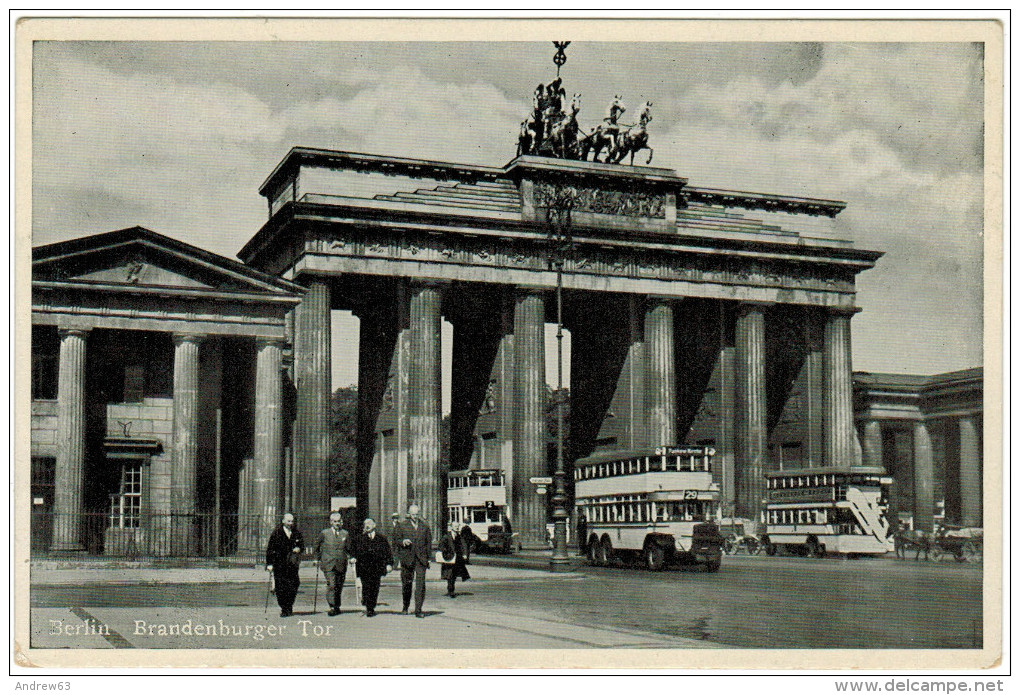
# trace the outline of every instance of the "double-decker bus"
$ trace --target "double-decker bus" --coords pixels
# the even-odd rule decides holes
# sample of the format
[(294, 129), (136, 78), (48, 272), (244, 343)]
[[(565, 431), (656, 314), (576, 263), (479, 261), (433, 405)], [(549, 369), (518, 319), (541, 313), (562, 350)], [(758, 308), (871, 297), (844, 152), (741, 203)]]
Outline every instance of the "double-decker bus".
[(659, 570), (671, 562), (698, 563), (709, 571), (719, 570), (723, 539), (712, 519), (718, 512), (719, 488), (712, 480), (711, 465), (714, 449), (697, 446), (664, 446), (658, 448), (600, 453), (577, 461), (574, 468), (575, 496), (578, 513), (585, 530), (587, 556), (592, 565), (605, 566), (618, 559), (640, 555), (648, 569)]
[(484, 469), (474, 470), (452, 471), (448, 473), (447, 496), (448, 522), (454, 524), (458, 529), (467, 524), (480, 542), (490, 549), (508, 553), (511, 548), (512, 538), (507, 532), (506, 507), (506, 490), (502, 470)]
[(772, 471), (765, 474), (766, 502), (762, 515), (765, 528), (762, 544), (766, 553), (773, 556), (780, 548), (814, 557), (823, 557), (827, 552), (852, 555), (878, 555), (894, 550), (888, 517), (888, 488), (892, 481), (881, 467), (853, 467), (847, 468), (825, 468)]

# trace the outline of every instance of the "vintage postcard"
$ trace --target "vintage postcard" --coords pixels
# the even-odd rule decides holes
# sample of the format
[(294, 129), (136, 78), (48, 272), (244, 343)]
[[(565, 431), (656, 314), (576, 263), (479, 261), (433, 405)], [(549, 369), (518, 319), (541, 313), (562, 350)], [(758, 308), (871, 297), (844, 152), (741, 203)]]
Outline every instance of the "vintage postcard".
[(994, 21), (222, 20), (28, 19), (17, 24), (17, 292), (15, 384), (15, 665), (51, 668), (105, 666), (623, 668), (990, 668), (1002, 658), (1002, 26)]

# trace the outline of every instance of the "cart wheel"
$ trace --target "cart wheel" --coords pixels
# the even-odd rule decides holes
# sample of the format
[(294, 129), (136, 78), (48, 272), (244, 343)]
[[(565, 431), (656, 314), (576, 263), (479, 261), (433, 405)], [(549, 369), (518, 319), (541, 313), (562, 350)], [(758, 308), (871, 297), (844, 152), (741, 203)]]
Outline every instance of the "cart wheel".
[(945, 554), (942, 548), (937, 545), (932, 545), (928, 552), (928, 559), (934, 562), (938, 562), (942, 560)]
[(775, 556), (778, 549), (776, 545), (772, 543), (768, 536), (764, 536), (762, 540), (761, 544), (764, 551), (768, 556)]
[(978, 563), (982, 561), (983, 557), (982, 549), (978, 545), (971, 541), (969, 541), (964, 544), (962, 552), (966, 561), (972, 563)]
[(746, 540), (746, 544), (747, 550), (749, 555), (756, 555), (760, 553), (761, 549), (760, 545), (757, 539), (753, 537), (748, 537)]
[(728, 555), (733, 555), (735, 552), (735, 546), (733, 538), (727, 538), (725, 540), (723, 546), (723, 552)]

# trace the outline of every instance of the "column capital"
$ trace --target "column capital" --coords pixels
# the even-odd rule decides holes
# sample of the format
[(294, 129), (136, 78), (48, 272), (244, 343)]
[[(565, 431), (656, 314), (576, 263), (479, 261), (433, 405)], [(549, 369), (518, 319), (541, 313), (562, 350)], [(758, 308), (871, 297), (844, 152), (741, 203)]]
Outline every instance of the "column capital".
[(58, 327), (58, 336), (62, 339), (66, 337), (78, 337), (84, 339), (86, 339), (91, 329), (90, 328), (72, 327)]
[(834, 317), (843, 316), (851, 318), (863, 309), (860, 307), (852, 306), (848, 307), (844, 306), (832, 306), (828, 307), (825, 307), (826, 314), (830, 317)]
[(256, 347), (260, 349), (264, 347), (276, 347), (282, 350), (286, 347), (287, 342), (284, 338), (270, 337), (256, 337), (255, 340)]
[(412, 291), (416, 289), (427, 288), (442, 291), (448, 287), (450, 283), (439, 280), (416, 279), (408, 283), (408, 289)]
[(739, 301), (737, 304), (737, 311), (740, 313), (745, 313), (753, 310), (764, 311), (775, 305), (775, 302), (759, 301), (748, 300), (750, 301)]
[(657, 306), (673, 306), (678, 301), (682, 300), (683, 298), (648, 295), (644, 297), (644, 305), (646, 310), (651, 309)]
[(197, 344), (203, 341), (207, 336), (198, 334), (188, 333), (180, 333), (176, 332), (172, 334), (173, 341), (175, 346), (185, 343), (192, 343)]
[(545, 297), (547, 290), (541, 287), (535, 287), (515, 286), (511, 295), (513, 299), (518, 299), (533, 296)]

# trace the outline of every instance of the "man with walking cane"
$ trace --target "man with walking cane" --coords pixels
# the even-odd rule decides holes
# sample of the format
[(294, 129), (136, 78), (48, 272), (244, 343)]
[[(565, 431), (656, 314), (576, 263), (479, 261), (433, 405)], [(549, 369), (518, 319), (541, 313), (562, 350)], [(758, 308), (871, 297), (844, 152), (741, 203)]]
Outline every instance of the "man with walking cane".
[(277, 600), (281, 610), (280, 617), (288, 617), (293, 615), (293, 606), (300, 582), (298, 574), (301, 553), (304, 549), (302, 533), (294, 526), (294, 515), (287, 513), (282, 516), (281, 524), (270, 535), (266, 553), (266, 569), (273, 574), (275, 584)]
[[(321, 571), (326, 577), (326, 596), (330, 607), (328, 613), (329, 617), (340, 614), (341, 597), (347, 570), (349, 550), (349, 540), (347, 531), (343, 529), (341, 513), (334, 510), (329, 517), (329, 527), (321, 531), (314, 549), (314, 555)], [(316, 589), (315, 596), (317, 601), (318, 574), (316, 574)]]

